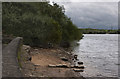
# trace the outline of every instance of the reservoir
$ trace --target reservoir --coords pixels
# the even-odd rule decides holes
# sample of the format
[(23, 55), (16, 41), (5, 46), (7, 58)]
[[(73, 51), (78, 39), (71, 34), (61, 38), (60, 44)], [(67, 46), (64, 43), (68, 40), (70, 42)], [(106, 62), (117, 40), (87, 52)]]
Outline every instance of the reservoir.
[(78, 57), (79, 61), (83, 61), (84, 62), (84, 66), (85, 66), (84, 72), (80, 73), (85, 77), (118, 77), (118, 67), (120, 64), (119, 62), (118, 64), (118, 34), (84, 34), (84, 35), (83, 39), (78, 42), (79, 44), (79, 45), (75, 47), (73, 52), (78, 55)]

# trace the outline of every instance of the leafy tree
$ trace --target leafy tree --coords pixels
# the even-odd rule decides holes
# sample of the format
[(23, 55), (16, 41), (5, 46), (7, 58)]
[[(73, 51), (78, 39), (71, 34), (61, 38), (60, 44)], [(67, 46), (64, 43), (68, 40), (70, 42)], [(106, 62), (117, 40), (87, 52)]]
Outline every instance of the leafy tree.
[(24, 38), (24, 43), (33, 46), (45, 46), (50, 43), (54, 45), (60, 45), (63, 43), (69, 43), (75, 40), (80, 40), (82, 36), (81, 32), (80, 31), (64, 13), (65, 11), (63, 6), (60, 6), (57, 4), (55, 2), (53, 6), (48, 3), (49, 2), (32, 3), (26, 2), (28, 3), (6, 2), (4, 3), (3, 4), (3, 33), (8, 35), (12, 34), (15, 36), (20, 36)]

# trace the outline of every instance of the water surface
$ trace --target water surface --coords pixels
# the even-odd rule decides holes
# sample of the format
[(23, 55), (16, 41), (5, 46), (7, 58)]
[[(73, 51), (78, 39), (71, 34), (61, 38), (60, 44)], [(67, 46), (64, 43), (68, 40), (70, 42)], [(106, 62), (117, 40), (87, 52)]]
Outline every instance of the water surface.
[(98, 76), (103, 77), (117, 77), (118, 75), (118, 64), (119, 66), (118, 61), (118, 35), (116, 34), (85, 34), (83, 39), (78, 42), (79, 44), (79, 46), (75, 47), (74, 51), (78, 56), (79, 60), (84, 62), (84, 66), (86, 67), (83, 73), (80, 73), (85, 77), (100, 77)]

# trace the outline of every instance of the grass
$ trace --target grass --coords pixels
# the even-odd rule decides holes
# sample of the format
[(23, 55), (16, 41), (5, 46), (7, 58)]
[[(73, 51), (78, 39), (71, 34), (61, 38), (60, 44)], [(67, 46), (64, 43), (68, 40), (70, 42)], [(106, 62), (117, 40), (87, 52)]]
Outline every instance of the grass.
[(19, 66), (21, 67), (19, 68), (22, 68), (21, 59), (21, 52), (18, 52), (18, 56), (17, 57)]
[(21, 69), (22, 67), (22, 62), (21, 64), (22, 57), (21, 59), (22, 50), (22, 46), (23, 44), (21, 42), (23, 41), (20, 41), (20, 44), (19, 46), (17, 55), (18, 63)]

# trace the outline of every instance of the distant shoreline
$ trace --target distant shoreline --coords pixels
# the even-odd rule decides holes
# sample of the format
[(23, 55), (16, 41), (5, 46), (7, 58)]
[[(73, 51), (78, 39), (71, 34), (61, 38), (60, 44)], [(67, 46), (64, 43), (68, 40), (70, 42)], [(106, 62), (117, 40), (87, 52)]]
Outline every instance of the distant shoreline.
[(112, 30), (100, 29), (95, 29), (87, 28), (85, 29), (78, 29), (84, 34), (120, 34), (120, 29), (116, 30)]
[[(96, 34), (100, 34), (101, 33), (94, 33)], [(89, 34), (91, 33), (87, 33), (85, 34)], [(107, 36), (107, 33), (103, 33), (106, 34)], [(108, 34), (111, 35), (113, 34)], [(117, 33), (116, 32), (116, 34), (117, 34)], [(84, 35), (84, 34), (83, 33), (83, 35)], [(102, 35), (103, 34), (101, 34), (101, 35)]]

